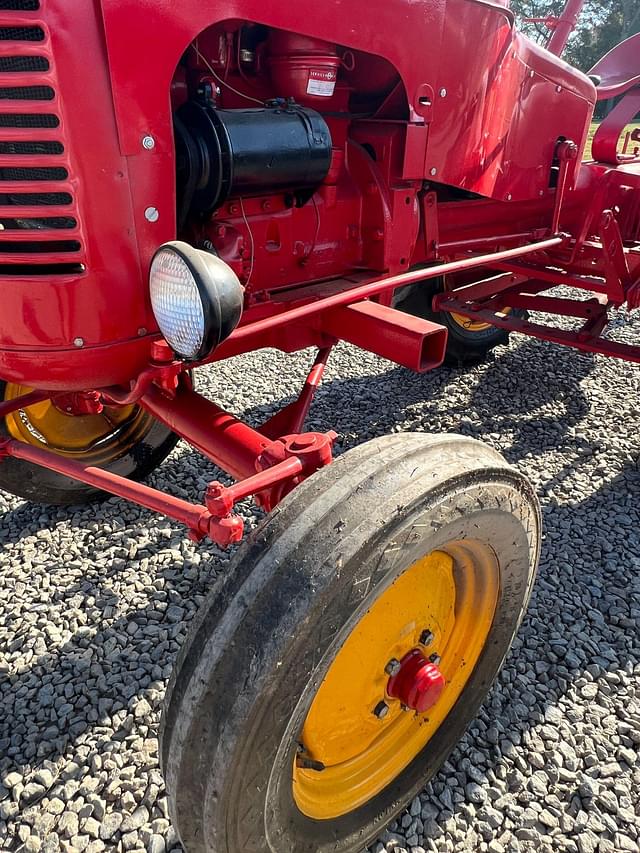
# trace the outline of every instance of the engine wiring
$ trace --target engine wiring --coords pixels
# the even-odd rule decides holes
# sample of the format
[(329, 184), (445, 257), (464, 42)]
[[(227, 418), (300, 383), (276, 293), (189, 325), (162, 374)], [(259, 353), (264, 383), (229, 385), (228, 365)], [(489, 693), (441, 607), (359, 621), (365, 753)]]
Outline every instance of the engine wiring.
[(195, 41), (191, 46), (200, 60), (202, 61), (215, 80), (221, 85), (238, 96), (247, 100), (260, 106), (264, 106), (264, 102), (236, 89), (225, 80), (217, 74), (210, 63), (200, 51)]
[(253, 274), (255, 257), (255, 242), (254, 237), (245, 212), (243, 199), (242, 196), (239, 200), (242, 217), (245, 225), (248, 231), (251, 245), (251, 251), (250, 266), (245, 287), (248, 288)]

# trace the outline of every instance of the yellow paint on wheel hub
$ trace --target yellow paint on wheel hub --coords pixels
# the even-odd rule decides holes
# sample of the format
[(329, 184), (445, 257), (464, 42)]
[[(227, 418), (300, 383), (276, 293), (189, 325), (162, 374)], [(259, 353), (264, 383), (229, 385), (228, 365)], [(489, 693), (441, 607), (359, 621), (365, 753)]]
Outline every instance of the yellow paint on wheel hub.
[[(93, 465), (105, 465), (120, 457), (145, 436), (153, 421), (152, 417), (138, 406), (116, 407), (105, 407), (100, 414), (77, 415), (64, 412), (52, 402), (47, 400), (9, 414), (5, 419), (7, 429), (12, 438), (30, 445), (72, 458), (76, 458)], [(30, 393), (33, 389), (8, 382), (5, 388), (4, 400), (13, 400)]]
[[(293, 771), (293, 795), (298, 808), (308, 817), (319, 820), (331, 820), (362, 806), (390, 784), (411, 762), (435, 735), (463, 691), (485, 646), (495, 614), (499, 590), (499, 574), (495, 556), (482, 549), (482, 554), (469, 550), (455, 560), (447, 553), (438, 550), (417, 561), (375, 600), (339, 650), (315, 696), (300, 735), (302, 753), (295, 759)], [(438, 654), (447, 685), (437, 703), (424, 714), (403, 710), (399, 701), (389, 697), (385, 690), (389, 679), (384, 669), (391, 659), (401, 660), (410, 649), (419, 648), (425, 655)], [(382, 720), (372, 712), (382, 700), (390, 709)], [(430, 631), (434, 636), (427, 648), (419, 643), (424, 631)], [(318, 762), (325, 770), (303, 768), (303, 760)]]

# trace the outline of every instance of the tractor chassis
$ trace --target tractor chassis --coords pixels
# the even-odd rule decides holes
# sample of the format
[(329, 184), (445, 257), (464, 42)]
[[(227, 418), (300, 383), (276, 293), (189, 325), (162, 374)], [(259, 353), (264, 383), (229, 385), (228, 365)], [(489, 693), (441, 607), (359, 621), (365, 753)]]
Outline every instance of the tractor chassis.
[[(195, 504), (110, 472), (10, 438), (0, 442), (0, 458), (13, 457), (49, 469), (165, 515), (185, 524), (195, 542), (207, 537), (224, 548), (243, 539), (244, 520), (233, 511), (238, 502), (251, 496), (268, 512), (300, 482), (331, 462), (336, 433), (303, 432), (303, 424), (324, 373), (332, 345), (341, 338), (421, 373), (437, 366), (444, 360), (446, 329), (426, 320), (401, 313), (390, 306), (394, 290), (461, 272), (489, 267), (492, 273), (485, 281), (436, 295), (434, 308), (580, 349), (640, 362), (637, 348), (602, 339), (608, 308), (626, 301), (636, 305), (638, 296), (629, 261), (640, 262), (640, 257), (623, 247), (615, 221), (605, 211), (601, 225), (602, 247), (588, 247), (588, 260), (560, 271), (547, 253), (576, 253), (576, 244), (569, 235), (530, 233), (528, 245), (477, 255), (478, 243), (467, 249), (467, 257), (364, 283), (352, 282), (346, 288), (243, 325), (215, 353), (216, 360), (271, 344), (275, 336), (297, 330), (304, 345), (318, 344), (318, 354), (298, 398), (255, 430), (194, 391), (185, 363), (176, 360), (165, 342), (154, 342), (148, 368), (127, 388), (108, 388), (81, 394), (36, 391), (0, 405), (0, 418), (45, 399), (70, 412), (84, 413), (99, 412), (104, 405), (140, 405), (237, 481), (231, 487), (214, 481), (207, 488), (203, 504)], [(504, 305), (582, 318), (585, 322), (578, 331), (569, 331), (533, 323), (519, 313), (502, 311)], [(586, 301), (539, 295), (542, 291), (562, 282), (597, 294)], [(586, 274), (579, 269), (592, 266), (592, 255), (603, 259), (605, 274), (601, 277)]]

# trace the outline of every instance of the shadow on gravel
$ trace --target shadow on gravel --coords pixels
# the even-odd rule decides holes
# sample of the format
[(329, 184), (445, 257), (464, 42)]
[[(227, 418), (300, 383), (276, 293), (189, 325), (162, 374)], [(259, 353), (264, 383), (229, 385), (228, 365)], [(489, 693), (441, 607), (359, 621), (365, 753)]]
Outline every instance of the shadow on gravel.
[[(119, 608), (119, 584), (128, 562), (126, 558), (105, 560), (101, 546), (92, 547), (91, 536), (86, 546), (92, 553), (92, 563), (83, 561), (83, 579), (62, 589), (51, 589), (46, 605), (70, 613), (80, 608), (87, 614), (87, 622), (53, 652), (35, 648), (32, 662), (17, 674), (5, 675), (0, 667), (0, 776), (17, 767), (22, 775), (46, 761), (55, 761), (66, 752), (78, 748), (85, 734), (93, 729), (99, 741), (131, 741), (136, 720), (132, 712), (141, 694), (151, 701), (162, 694), (187, 624), (229, 558), (210, 542), (203, 546), (197, 563), (179, 553), (184, 532), (168, 525), (134, 555), (142, 562), (153, 553), (163, 552), (167, 556), (153, 574), (153, 581), (141, 593), (141, 605), (113, 618)], [(141, 509), (128, 529), (144, 533), (147, 520), (156, 516)], [(29, 637), (24, 630), (7, 644), (9, 654)], [(53, 576), (59, 567), (53, 564), (50, 569)], [(150, 768), (156, 764), (151, 751)], [(147, 738), (158, 734), (149, 730)], [(26, 800), (26, 806), (38, 802)]]
[[(490, 354), (488, 362), (479, 373), (468, 374), (466, 369), (443, 368), (421, 375), (397, 366), (383, 373), (346, 379), (327, 380), (319, 389), (306, 427), (315, 430), (335, 429), (344, 435), (341, 450), (395, 430), (400, 422), (405, 430), (427, 431), (432, 424), (433, 432), (446, 430), (481, 438), (488, 435), (500, 440), (500, 450), (512, 464), (531, 454), (532, 448), (557, 450), (565, 441), (574, 450), (589, 446), (588, 442), (571, 432), (589, 413), (589, 402), (580, 384), (595, 368), (595, 357), (526, 338), (520, 346)], [(251, 424), (258, 425), (295, 398), (290, 398), (246, 410), (241, 416)], [(451, 393), (451, 385), (462, 381), (470, 374), (470, 394)], [(557, 408), (552, 413), (544, 410), (551, 406)], [(393, 391), (392, 403), (388, 403), (391, 387)], [(559, 418), (557, 407), (563, 412)]]
[[(470, 807), (488, 809), (496, 798), (493, 784), (502, 758), (521, 746), (538, 756), (536, 767), (550, 761), (560, 735), (559, 722), (551, 713), (573, 690), (582, 691), (599, 676), (615, 690), (617, 674), (637, 665), (640, 653), (630, 608), (640, 608), (640, 518), (640, 472), (633, 466), (574, 507), (547, 499), (544, 511), (548, 536), (530, 611), (501, 676), (478, 718), (448, 764), (430, 783), (422, 813), (425, 838), (440, 838), (447, 820)], [(55, 760), (90, 727), (99, 727), (102, 717), (129, 708), (133, 695), (168, 677), (174, 644), (193, 605), (194, 579), (200, 575), (199, 592), (211, 582), (197, 566), (181, 564), (175, 543), (179, 537), (173, 529), (166, 543), (150, 542), (145, 549), (168, 548), (167, 560), (157, 573), (158, 589), (140, 607), (111, 622), (106, 615), (118, 599), (112, 583), (126, 562), (90, 572), (82, 582), (68, 589), (68, 596), (86, 594), (98, 631), (80, 630), (54, 654), (46, 654), (17, 675), (3, 677), (3, 712), (0, 722), (0, 767), (36, 765), (44, 758)], [(518, 347), (502, 351), (488, 367), (470, 377), (470, 400), (448, 394), (448, 386), (464, 375), (458, 370), (443, 370), (419, 377), (401, 368), (381, 374), (329, 382), (320, 389), (309, 422), (312, 429), (338, 428), (346, 437), (342, 449), (398, 427), (425, 430), (428, 423), (478, 437), (488, 432), (505, 438), (499, 445), (511, 463), (565, 444), (574, 451), (581, 440), (570, 432), (586, 415), (590, 407), (580, 383), (594, 368), (594, 359), (530, 340)], [(34, 519), (27, 509), (20, 507), (4, 516), (5, 542), (17, 542), (25, 530), (32, 533), (65, 519), (73, 524), (73, 509)], [(170, 490), (178, 470), (191, 463), (206, 480), (221, 476), (217, 470), (189, 450), (165, 463), (155, 480)], [(83, 695), (83, 709), (75, 723), (72, 707), (55, 707), (47, 683), (33, 696), (33, 682), (74, 683), (73, 696)], [(277, 406), (262, 406), (240, 413), (253, 424), (263, 421)], [(206, 547), (202, 554), (219, 568), (225, 558), (217, 549)], [(129, 714), (113, 738), (128, 738), (134, 722)], [(141, 509), (128, 527), (143, 530), (150, 515)], [(575, 790), (563, 805), (569, 811), (585, 805)], [(545, 413), (546, 404), (563, 402), (564, 415)], [(191, 497), (200, 499), (200, 488), (194, 479)], [(612, 536), (611, 521), (619, 525), (622, 535)], [(523, 782), (515, 780), (514, 794), (520, 794)], [(393, 386), (393, 410), (386, 402)], [(101, 650), (91, 661), (88, 648)], [(484, 785), (482, 794), (468, 785)]]

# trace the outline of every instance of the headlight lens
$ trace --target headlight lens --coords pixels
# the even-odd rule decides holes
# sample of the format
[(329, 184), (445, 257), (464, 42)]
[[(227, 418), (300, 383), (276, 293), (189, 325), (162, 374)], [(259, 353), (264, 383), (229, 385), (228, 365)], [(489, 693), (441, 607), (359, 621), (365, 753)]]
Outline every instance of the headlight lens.
[(177, 241), (161, 245), (153, 259), (150, 272), (150, 296), (155, 319), (165, 339), (177, 355), (185, 360), (196, 361), (206, 358), (237, 326), (242, 312), (244, 290), (233, 270), (216, 255), (196, 249), (188, 244)]
[(153, 311), (159, 327), (164, 337), (175, 352), (184, 358), (195, 359), (203, 346), (205, 335), (205, 321), (204, 308), (195, 276), (183, 258), (169, 247), (165, 247), (156, 254), (152, 264), (150, 278), (150, 292)]

